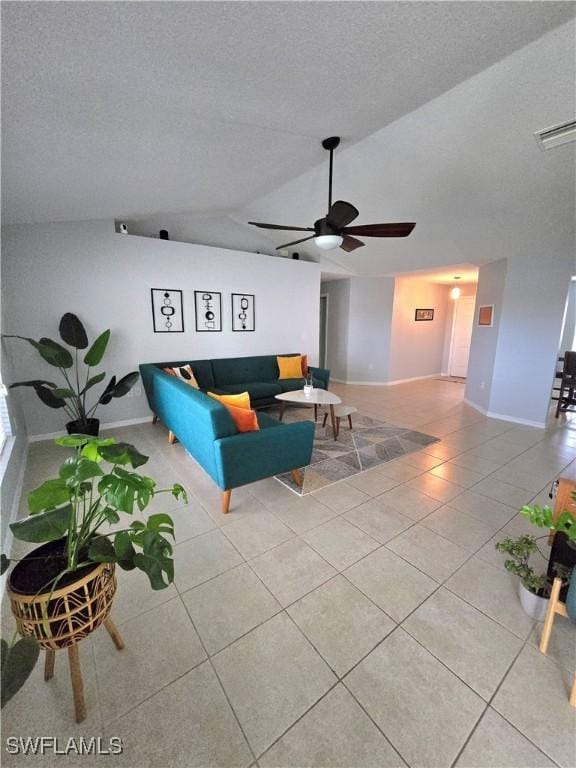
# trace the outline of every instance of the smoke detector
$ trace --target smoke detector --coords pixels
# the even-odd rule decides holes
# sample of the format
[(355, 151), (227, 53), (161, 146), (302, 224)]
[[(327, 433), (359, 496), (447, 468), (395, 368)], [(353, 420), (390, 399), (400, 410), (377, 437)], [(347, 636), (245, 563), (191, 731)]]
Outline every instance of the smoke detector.
[(538, 131), (534, 135), (536, 140), (541, 150), (547, 150), (576, 140), (576, 120), (567, 122)]

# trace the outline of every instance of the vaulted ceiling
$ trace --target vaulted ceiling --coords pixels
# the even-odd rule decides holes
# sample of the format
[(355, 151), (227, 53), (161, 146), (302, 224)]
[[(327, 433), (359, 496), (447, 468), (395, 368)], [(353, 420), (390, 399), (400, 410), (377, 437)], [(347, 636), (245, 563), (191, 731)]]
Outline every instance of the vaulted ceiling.
[[(3, 70), (2, 75), (3, 210), (4, 224), (101, 218), (140, 218), (162, 211), (209, 218), (240, 209), (273, 210), (263, 201), (267, 194), (313, 167), (311, 199), (323, 199), (326, 180), (320, 138), (337, 133), (343, 137), (343, 147), (350, 147), (413, 111), (566, 21), (576, 12), (573, 2), (35, 2), (2, 3)], [(373, 180), (361, 185), (368, 157), (342, 153), (340, 182), (355, 179), (357, 186), (345, 194), (356, 204), (364, 200), (363, 221), (379, 221), (413, 212), (391, 202), (386, 211), (381, 207), (402, 185), (402, 167), (396, 163), (389, 194), (369, 204)], [(462, 177), (462, 194), (484, 193), (483, 179), (476, 193)], [(370, 251), (357, 255), (358, 272), (371, 271), (363, 262)], [(297, 204), (292, 210), (277, 210), (276, 218), (300, 212)], [(488, 215), (494, 202), (478, 199)], [(286, 223), (309, 224), (316, 216), (305, 219)], [(455, 173), (449, 153), (445, 153), (448, 168)], [(425, 162), (423, 148), (413, 150)], [(414, 203), (418, 215), (423, 205)]]

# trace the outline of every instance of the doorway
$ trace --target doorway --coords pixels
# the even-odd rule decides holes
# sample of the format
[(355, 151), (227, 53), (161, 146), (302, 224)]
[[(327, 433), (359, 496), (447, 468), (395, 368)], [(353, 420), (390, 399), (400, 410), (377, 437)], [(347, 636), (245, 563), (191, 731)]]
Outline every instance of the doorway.
[(473, 325), (475, 304), (475, 297), (469, 296), (455, 300), (450, 354), (449, 375), (461, 378), (466, 378), (467, 374)]
[(328, 295), (325, 294), (321, 294), (320, 299), (320, 319), (319, 342), (319, 366), (323, 368), (327, 367), (326, 363), (327, 335), (327, 321), (328, 299)]

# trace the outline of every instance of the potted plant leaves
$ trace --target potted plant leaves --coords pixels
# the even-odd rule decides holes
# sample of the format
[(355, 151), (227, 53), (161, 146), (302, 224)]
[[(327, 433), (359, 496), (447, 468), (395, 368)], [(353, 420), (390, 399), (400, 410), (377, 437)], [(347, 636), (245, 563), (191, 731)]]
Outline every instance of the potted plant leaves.
[[(42, 379), (36, 379), (14, 383), (10, 387), (32, 387), (42, 402), (49, 407), (55, 409), (63, 409), (69, 418), (66, 428), (69, 434), (84, 434), (97, 436), (99, 431), (99, 421), (94, 415), (99, 405), (106, 405), (114, 398), (119, 398), (127, 394), (139, 378), (138, 372), (130, 372), (118, 380), (113, 375), (95, 403), (88, 405), (87, 398), (89, 390), (103, 381), (107, 374), (103, 372), (91, 375), (91, 369), (100, 365), (110, 338), (110, 329), (102, 332), (90, 346), (84, 326), (77, 316), (71, 313), (64, 313), (59, 324), (59, 333), (63, 342), (72, 347), (73, 352), (50, 338), (43, 337), (38, 340), (16, 335), (4, 335), (4, 338), (15, 338), (24, 340), (34, 347), (45, 362), (59, 370), (63, 378), (63, 385)], [(89, 348), (83, 358), (84, 370), (80, 369), (78, 351)]]
[[(146, 573), (153, 589), (163, 589), (173, 581), (174, 571), (170, 538), (174, 537), (173, 521), (168, 514), (155, 513), (142, 520), (130, 520), (136, 511), (143, 512), (158, 494), (169, 493), (175, 498), (187, 501), (185, 490), (178, 483), (167, 489), (158, 489), (154, 479), (134, 471), (148, 461), (133, 445), (115, 442), (114, 438), (100, 439), (80, 434), (56, 439), (56, 443), (74, 451), (60, 467), (57, 477), (49, 479), (28, 495), (29, 517), (10, 525), (15, 539), (42, 545), (17, 562), (9, 575), (8, 594), (20, 636), (34, 638), (40, 648), (52, 651), (74, 645), (106, 621), (116, 589), (115, 565), (125, 570), (139, 569)], [(31, 662), (31, 650), (27, 648), (23, 658), (12, 652), (10, 665), (2, 662), (2, 685), (15, 692), (14, 680), (24, 682)], [(2, 650), (9, 659), (8, 651), (16, 646), (2, 642)], [(3, 558), (3, 569), (8, 562)]]
[(537, 574), (529, 562), (531, 556), (538, 548), (536, 538), (527, 534), (514, 539), (507, 538), (497, 542), (495, 546), (497, 550), (510, 556), (504, 563), (506, 570), (518, 576), (520, 580), (519, 585), (519, 596), (523, 608), (529, 616), (542, 622), (546, 614), (548, 600), (550, 589), (550, 584), (546, 574)]

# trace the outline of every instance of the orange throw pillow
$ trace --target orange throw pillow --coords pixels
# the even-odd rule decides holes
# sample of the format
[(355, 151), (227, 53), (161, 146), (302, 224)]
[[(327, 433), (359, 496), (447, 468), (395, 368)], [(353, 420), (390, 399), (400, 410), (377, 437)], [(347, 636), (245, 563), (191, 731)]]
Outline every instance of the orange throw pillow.
[(259, 431), (259, 426), (256, 413), (254, 410), (238, 407), (225, 403), (221, 403), (226, 407), (232, 418), (239, 433), (246, 432)]
[(219, 395), (212, 392), (206, 393), (212, 398), (227, 406), (229, 405), (243, 409), (250, 409), (251, 407), (250, 397), (248, 392), (246, 392), (234, 395)]
[(301, 356), (301, 364), (302, 376), (305, 377), (308, 375), (308, 365), (307, 354)]

